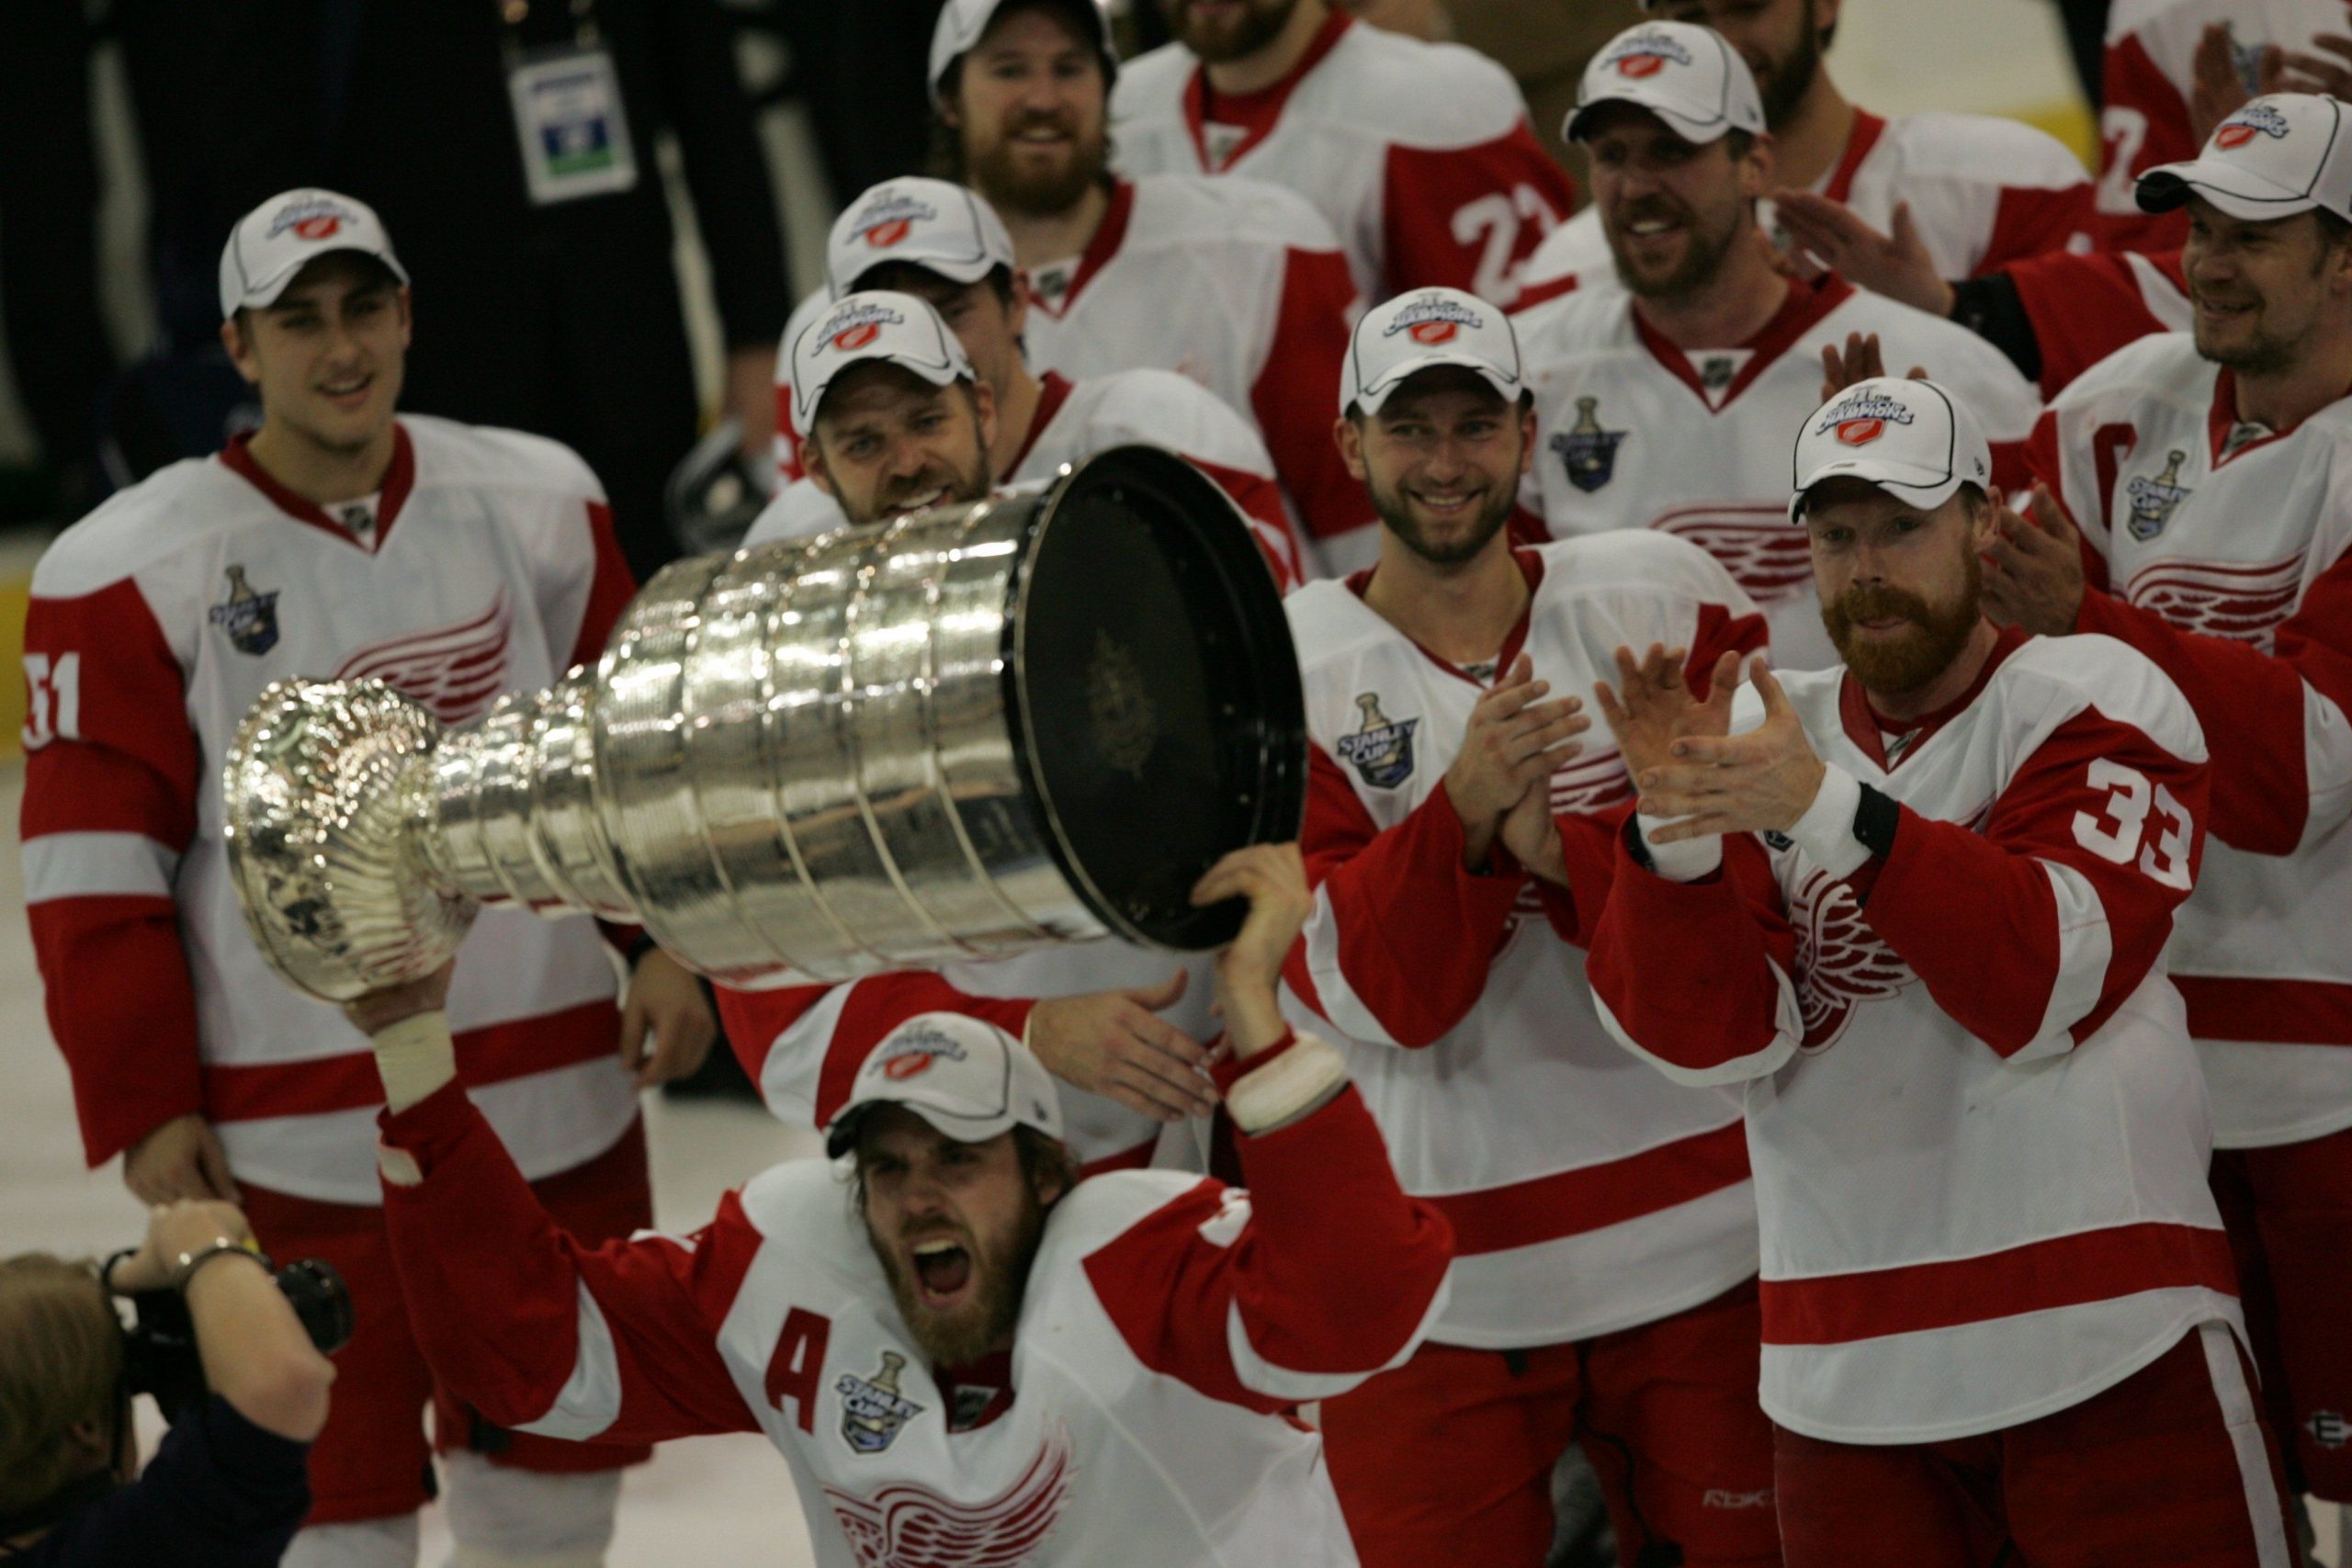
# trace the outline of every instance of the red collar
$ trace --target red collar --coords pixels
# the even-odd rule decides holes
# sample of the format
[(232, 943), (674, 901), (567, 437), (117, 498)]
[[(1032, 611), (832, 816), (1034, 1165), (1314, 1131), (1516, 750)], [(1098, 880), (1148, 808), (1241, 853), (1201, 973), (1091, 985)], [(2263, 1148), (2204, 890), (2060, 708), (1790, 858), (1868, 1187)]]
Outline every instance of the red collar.
[[(1536, 550), (1514, 547), (1511, 552), (1530, 590), (1529, 604), (1507, 637), (1496, 660), (1495, 679), (1508, 670), (1523, 647), (1531, 624), (1533, 600), (1544, 577), (1544, 562)], [(1438, 655), (1415, 640), (1413, 645), (1432, 665), (1455, 678), (1475, 685), (1489, 685), (1493, 682), (1478, 682), (1457, 665)], [(1347, 587), (1362, 601), (1377, 570), (1377, 564), (1351, 575), (1345, 580)]]
[(1827, 198), (1842, 203), (1849, 202), (1852, 183), (1860, 165), (1887, 130), (1886, 119), (1858, 108), (1849, 140), (1822, 192)]
[[(1212, 96), (1204, 66), (1196, 64), (1182, 95), (1183, 118), (1203, 172), (1214, 174), (1228, 169), (1271, 133), (1291, 92), (1330, 51), (1354, 22), (1351, 15), (1335, 4), (1300, 60), (1286, 75), (1266, 88), (1251, 93)], [(1212, 119), (1222, 125), (1243, 127), (1246, 132), (1221, 164), (1211, 161), (1204, 127)]]
[[(934, 1369), (934, 1377), (948, 1403), (947, 1418), (951, 1434), (974, 1430), (992, 1423), (1010, 1408), (1013, 1396), (1011, 1353), (1004, 1351), (992, 1351), (971, 1362), (955, 1367)], [(976, 1403), (984, 1395), (985, 1403)]]
[(1720, 404), (1710, 402), (1703, 386), (1686, 352), (1651, 326), (1636, 300), (1629, 305), (1638, 337), (1660, 365), (1684, 383), (1712, 413), (1722, 413), (1782, 355), (1824, 318), (1854, 294), (1854, 287), (1834, 273), (1808, 282), (1792, 280), (1782, 305), (1768, 321), (1737, 348), (1751, 350), (1753, 355), (1727, 387)]
[(1007, 481), (1027, 459), (1042, 434), (1058, 413), (1073, 389), (1072, 383), (1055, 371), (1049, 369), (1042, 378), (1040, 395), (1027, 431), (1003, 478)]
[(1065, 316), (1088, 283), (1116, 255), (1132, 218), (1136, 189), (1133, 182), (1122, 179), (1114, 182), (1105, 213), (1080, 256), (1069, 282), (1055, 303), (1033, 296), (1032, 304), (1057, 320)]
[[(1985, 661), (1968, 688), (1955, 699), (1934, 711), (1906, 722), (1889, 721), (1877, 713), (1849, 671), (1842, 679), (1839, 694), (1840, 719), (1847, 736), (1886, 773), (1920, 752), (1928, 739), (1949, 720), (1962, 712), (1977, 699), (1997, 668), (2027, 640), (2027, 634), (2016, 626), (2003, 627)], [(1889, 764), (1883, 747), (1883, 736), (1889, 726), (1897, 733), (1917, 736), (1896, 763)]]
[(2246, 444), (2224, 459), (2223, 453), (2229, 433), (2243, 422), (2237, 413), (2234, 373), (2225, 366), (2218, 371), (2213, 400), (2209, 414), (2210, 461), (2216, 469), (2226, 461), (2234, 461), (2251, 452), (2289, 437), (2299, 428), (2301, 422)]
[(393, 453), (382, 483), (371, 544), (363, 542), (317, 505), (286, 488), (254, 458), (249, 448), (253, 432), (235, 434), (219, 455), (220, 462), (250, 482), (287, 515), (327, 532), (353, 547), (379, 554), (414, 482), (414, 452), (404, 427), (395, 422)]

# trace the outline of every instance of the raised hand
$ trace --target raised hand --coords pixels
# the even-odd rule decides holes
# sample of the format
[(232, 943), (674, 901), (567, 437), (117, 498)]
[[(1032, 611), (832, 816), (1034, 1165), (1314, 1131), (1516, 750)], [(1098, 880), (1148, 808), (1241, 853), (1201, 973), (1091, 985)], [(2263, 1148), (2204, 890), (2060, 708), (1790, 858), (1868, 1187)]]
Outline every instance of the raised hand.
[[(1842, 352), (1834, 343), (1823, 348), (1824, 380), (1820, 399), (1826, 403), (1845, 389), (1862, 381), (1887, 375), (1879, 341), (1876, 333), (1849, 333)], [(1912, 379), (1926, 379), (1926, 368), (1914, 366), (1908, 374)]]
[[(2188, 105), (2191, 140), (2201, 148), (2220, 122), (2249, 101), (2250, 96), (2236, 66), (2231, 29), (2225, 23), (2211, 23), (2202, 29), (2192, 55), (2192, 88)], [(2274, 47), (2265, 48), (2264, 74), (2268, 77), (2276, 68), (2271, 58), (2280, 52)]]
[(1893, 214), (1891, 232), (1882, 233), (1838, 200), (1808, 192), (1784, 188), (1773, 194), (1775, 217), (1797, 250), (1810, 254), (1859, 287), (1943, 317), (1949, 315), (1956, 299), (1951, 286), (1940, 275), (1913, 220), (1907, 203), (1898, 203)]
[(1996, 532), (1985, 557), (1982, 603), (1985, 615), (1998, 625), (2016, 626), (2034, 635), (2067, 635), (2075, 631), (2086, 589), (2079, 533), (2046, 486), (2035, 483), (2024, 517), (2003, 503), (1996, 513)]
[(1448, 796), (1464, 828), (1464, 864), (1474, 870), (1485, 862), (1503, 818), (1531, 789), (1582, 750), (1574, 738), (1589, 729), (1591, 722), (1577, 696), (1547, 701), (1548, 682), (1533, 679), (1532, 659), (1522, 651), (1474, 707), (1459, 753), (1444, 777)]
[(1674, 819), (1642, 830), (1650, 842), (1661, 844), (1714, 835), (1752, 831), (1784, 831), (1801, 819), (1819, 791), (1826, 770), (1814, 750), (1794, 709), (1770, 671), (1759, 668), (1752, 676), (1767, 715), (1761, 728), (1740, 736), (1693, 736), (1671, 741), (1666, 761), (1634, 769), (1645, 816)]
[(1551, 808), (1549, 784), (1531, 788), (1503, 818), (1498, 832), (1506, 848), (1525, 869), (1541, 879), (1565, 886), (1567, 876), (1560, 832)]
[(1653, 644), (1638, 661), (1630, 649), (1621, 648), (1614, 654), (1620, 679), (1615, 686), (1597, 682), (1595, 697), (1636, 783), (1643, 771), (1669, 762), (1676, 744), (1693, 738), (1722, 737), (1728, 733), (1733, 695), (1739, 678), (1740, 659), (1735, 652), (1722, 654), (1712, 673), (1709, 697), (1702, 703), (1690, 689), (1684, 678), (1687, 650)]
[(1159, 986), (1125, 988), (1039, 1001), (1033, 1007), (1027, 1028), (1027, 1046), (1056, 1077), (1161, 1122), (1174, 1122), (1215, 1109), (1215, 1089), (1199, 1069), (1208, 1060), (1207, 1049), (1157, 1014), (1181, 999), (1189, 984), (1186, 973), (1179, 968)]
[(1217, 1007), (1237, 1055), (1244, 1058), (1277, 1042), (1287, 1030), (1277, 1005), (1276, 989), (1283, 964), (1314, 907), (1297, 844), (1250, 845), (1223, 856), (1195, 885), (1191, 901), (1202, 907), (1238, 896), (1249, 899), (1249, 911), (1240, 932), (1216, 957)]
[(691, 1074), (701, 1068), (718, 1034), (718, 1021), (709, 1000), (695, 975), (665, 952), (656, 949), (646, 953), (637, 963), (624, 998), (620, 1047), (622, 1065), (633, 1074), (635, 1086), (642, 1090)]

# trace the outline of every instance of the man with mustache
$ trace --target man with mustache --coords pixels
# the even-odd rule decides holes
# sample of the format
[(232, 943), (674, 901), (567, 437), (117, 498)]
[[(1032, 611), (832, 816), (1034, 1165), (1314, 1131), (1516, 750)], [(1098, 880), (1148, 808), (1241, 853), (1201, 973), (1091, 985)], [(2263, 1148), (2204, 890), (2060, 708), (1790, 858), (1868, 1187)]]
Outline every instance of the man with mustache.
[(1129, 63), (1114, 95), (1113, 116), (1120, 165), (1125, 172), (1239, 175), (1283, 185), (1315, 203), (1343, 240), (1359, 291), (1371, 299), (1429, 285), (1457, 288), (1508, 306), (1516, 295), (1515, 269), (1573, 209), (1573, 183), (1532, 135), (1517, 85), (1498, 63), (1460, 45), (1425, 42), (1354, 20), (1335, 0), (1170, 0), (1168, 19), (1174, 41)]
[(724, 1198), (711, 1224), (687, 1239), (650, 1235), (592, 1249), (556, 1227), (460, 1091), (436, 1002), (448, 973), (365, 998), (350, 1010), (373, 1039), (391, 1111), (383, 1122), (382, 1177), (406, 1293), (442, 1374), (518, 1427), (595, 1446), (733, 1430), (763, 1432), (786, 1458), (822, 1568), (917, 1562), (1348, 1568), (1356, 1562), (1313, 1433), (1290, 1412), (1409, 1355), (1445, 1295), (1446, 1221), (1399, 1190), (1380, 1136), (1332, 1046), (1288, 1028), (1275, 1000), (1282, 963), (1311, 905), (1296, 846), (1237, 850), (1196, 884), (1195, 901), (1249, 900), (1241, 933), (1216, 960), (1225, 1037), (1216, 1066), (1249, 1190), (1173, 1172), (1122, 1172), (1076, 1182), (1049, 1078), (1010, 1035), (973, 1018), (925, 1015), (891, 1032), (860, 1068), (827, 1145), (854, 1167), (803, 1161), (773, 1168)]
[(2299, 1491), (2352, 1502), (2352, 1461), (2343, 1420), (2352, 1410), (2352, 1352), (2339, 1328), (2352, 1280), (2352, 963), (2341, 913), (2352, 784), (2352, 111), (2327, 96), (2278, 95), (2257, 98), (2220, 124), (2197, 160), (2151, 169), (2138, 186), (2143, 206), (2188, 213), (2185, 271), (2196, 304), (2192, 333), (2145, 339), (2090, 371), (2059, 399), (2035, 434), (2033, 466), (2057, 498), (1996, 546), (1986, 586), (1990, 612), (2039, 632), (2092, 631), (2125, 640), (2162, 666), (2194, 704), (2214, 750), (2212, 845), (2170, 956), (2215, 1102), (2215, 1187), (2236, 1248), (2269, 1406)]
[(1746, 62), (1719, 34), (1680, 22), (1646, 22), (1620, 35), (1589, 65), (1568, 134), (1589, 146), (1595, 209), (1624, 288), (1579, 291), (1522, 311), (1517, 319), (1543, 443), (1527, 494), (1555, 538), (1631, 527), (1674, 532), (1713, 553), (1770, 618), (1776, 661), (1785, 668), (1820, 668), (1836, 656), (1823, 635), (1803, 538), (1785, 525), (1786, 432), (1819, 402), (1826, 360), (1842, 376), (1845, 344), (1874, 337), (1886, 363), (1926, 367), (1980, 410), (1996, 444), (1996, 479), (2022, 483), (2022, 445), (2041, 407), (2033, 389), (1996, 349), (1958, 326), (1849, 286), (1834, 274), (1806, 282), (1784, 276), (1755, 228), (1754, 206), (1774, 179), (1776, 146)]
[(1614, 874), (1589, 962), (1605, 1022), (1627, 1046), (1680, 1083), (1743, 1086), (1762, 1235), (1762, 1405), (1774, 1423), (1780, 1527), (1790, 1566), (2176, 1563), (2249, 1568), (2290, 1562), (2275, 1453), (2260, 1421), (2226, 1237), (2206, 1179), (2208, 1104), (2163, 951), (2196, 874), (2207, 808), (2206, 744), (2189, 704), (2151, 660), (2105, 637), (2035, 637), (1983, 618), (1979, 558), (1994, 535), (1990, 449), (1966, 406), (1938, 384), (1877, 377), (1836, 394), (1797, 434), (1791, 521), (1804, 531), (1839, 667), (1780, 678), (1763, 670), (1735, 697), (1726, 659), (1702, 696), (1679, 649), (1622, 650), (1598, 701), (1640, 793), (1639, 812), (1611, 833)]
[[(2019, 122), (1993, 117), (1939, 112), (1881, 118), (1844, 97), (1821, 58), (1838, 23), (1845, 0), (1645, 0), (1645, 8), (1659, 19), (1705, 26), (1723, 34), (1753, 73), (1778, 152), (1770, 195), (1777, 211), (1792, 219), (1846, 208), (1880, 232), (1917, 235), (1943, 278), (1970, 278), (2019, 258), (2068, 247), (2092, 225), (2093, 190), (2077, 158), (2053, 138)], [(1578, 275), (1605, 276), (1613, 258), (1597, 216), (1589, 210), (1558, 230), (1523, 267), (1524, 303), (1571, 288)], [(1776, 245), (1799, 254), (1809, 231), (1793, 224), (1773, 230)]]
[(1107, 102), (1116, 68), (1102, 8), (1091, 0), (948, 0), (933, 35), (929, 67), (945, 171), (978, 192), (1004, 223), (1028, 288), (1023, 336), (1029, 364), (1077, 380), (1141, 367), (1185, 374), (1257, 426), (1310, 543), (1340, 550), (1370, 522), (1328, 438), (1327, 387), (1336, 371), (1357, 301), (1336, 236), (1303, 197), (1264, 183), (1159, 175), (1114, 179), (1108, 167)]
[(1447, 1215), (1457, 1237), (1452, 1301), (1412, 1360), (1321, 1406), (1332, 1478), (1365, 1562), (1406, 1568), (1475, 1559), (1502, 1568), (1537, 1568), (1555, 1534), (1549, 1478), (1563, 1450), (1579, 1439), (1600, 1478), (1623, 1564), (1776, 1565), (1768, 1429), (1756, 1401), (1755, 1213), (1734, 1096), (1676, 1087), (1629, 1066), (1598, 1022), (1577, 954), (1579, 902), (1567, 891), (1553, 813), (1599, 812), (1631, 795), (1613, 748), (1582, 755), (1583, 696), (1621, 640), (1663, 640), (1736, 659), (1763, 648), (1763, 619), (1724, 571), (1694, 546), (1654, 533), (1619, 532), (1516, 550), (1506, 527), (1536, 430), (1510, 321), (1488, 301), (1435, 288), (1388, 300), (1358, 323), (1334, 434), (1382, 518), (1382, 556), (1374, 570), (1302, 588), (1287, 601), (1308, 705), (1310, 791), (1302, 840), (1317, 905), (1286, 971), (1294, 995), (1336, 1029), (1407, 1189)]
[[(1023, 333), (1029, 311), (1025, 287), (1002, 221), (975, 191), (942, 181), (913, 177), (882, 182), (843, 209), (828, 238), (828, 276), (842, 293), (878, 288), (913, 294), (929, 303), (954, 332), (991, 395), (997, 416), (989, 461), (998, 484), (1047, 482), (1066, 465), (1118, 444), (1148, 443), (1177, 452), (1216, 480), (1249, 520), (1277, 582), (1285, 588), (1297, 581), (1302, 566), (1270, 458), (1253, 429), (1198, 384), (1168, 371), (1135, 368), (1071, 381), (1054, 370), (1035, 374), (1026, 362)], [(839, 504), (805, 477), (786, 485), (752, 525), (743, 543), (820, 533), (848, 522)]]
[(875, 290), (843, 296), (803, 330), (790, 349), (797, 419), (810, 433), (805, 450), (809, 480), (853, 522), (875, 522), (928, 508), (978, 501), (992, 490), (989, 448), (996, 434), (996, 406), (991, 388), (980, 381), (960, 344), (928, 303), (911, 295)]

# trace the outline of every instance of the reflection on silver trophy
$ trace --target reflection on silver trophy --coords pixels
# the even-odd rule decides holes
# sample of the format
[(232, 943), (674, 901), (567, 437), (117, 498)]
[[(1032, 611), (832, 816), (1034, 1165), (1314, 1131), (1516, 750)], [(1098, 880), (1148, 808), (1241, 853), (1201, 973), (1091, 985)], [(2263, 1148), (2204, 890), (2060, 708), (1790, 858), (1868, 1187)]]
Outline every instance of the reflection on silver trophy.
[(682, 961), (727, 984), (847, 977), (1108, 935), (1177, 949), (1207, 949), (1238, 930), (1239, 904), (1193, 909), (1188, 887), (1224, 852), (1296, 836), (1306, 786), (1303, 703), (1285, 618), (1250, 536), (1217, 487), (1179, 458), (1136, 446), (1097, 455), (1042, 491), (673, 564), (630, 604), (600, 661), (450, 730), (381, 682), (288, 682), (269, 688), (243, 724), (225, 765), (230, 861), (250, 929), (275, 967), (297, 987), (336, 1001), (429, 973), (454, 952), (481, 905), (637, 921)]

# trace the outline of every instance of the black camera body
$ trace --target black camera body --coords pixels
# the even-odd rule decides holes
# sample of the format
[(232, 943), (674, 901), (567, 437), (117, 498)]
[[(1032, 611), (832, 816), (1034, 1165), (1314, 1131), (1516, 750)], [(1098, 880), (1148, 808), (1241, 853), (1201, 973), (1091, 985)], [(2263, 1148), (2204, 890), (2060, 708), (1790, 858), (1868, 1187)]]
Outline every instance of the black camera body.
[[(203, 1399), (208, 1392), (190, 1314), (184, 1297), (174, 1288), (130, 1293), (133, 1323), (124, 1327), (124, 1385), (128, 1393), (153, 1396), (167, 1422), (176, 1422), (183, 1410)], [(298, 1259), (277, 1270), (274, 1277), (318, 1350), (329, 1356), (349, 1342), (353, 1324), (351, 1296), (344, 1280), (329, 1264), (318, 1259)]]

